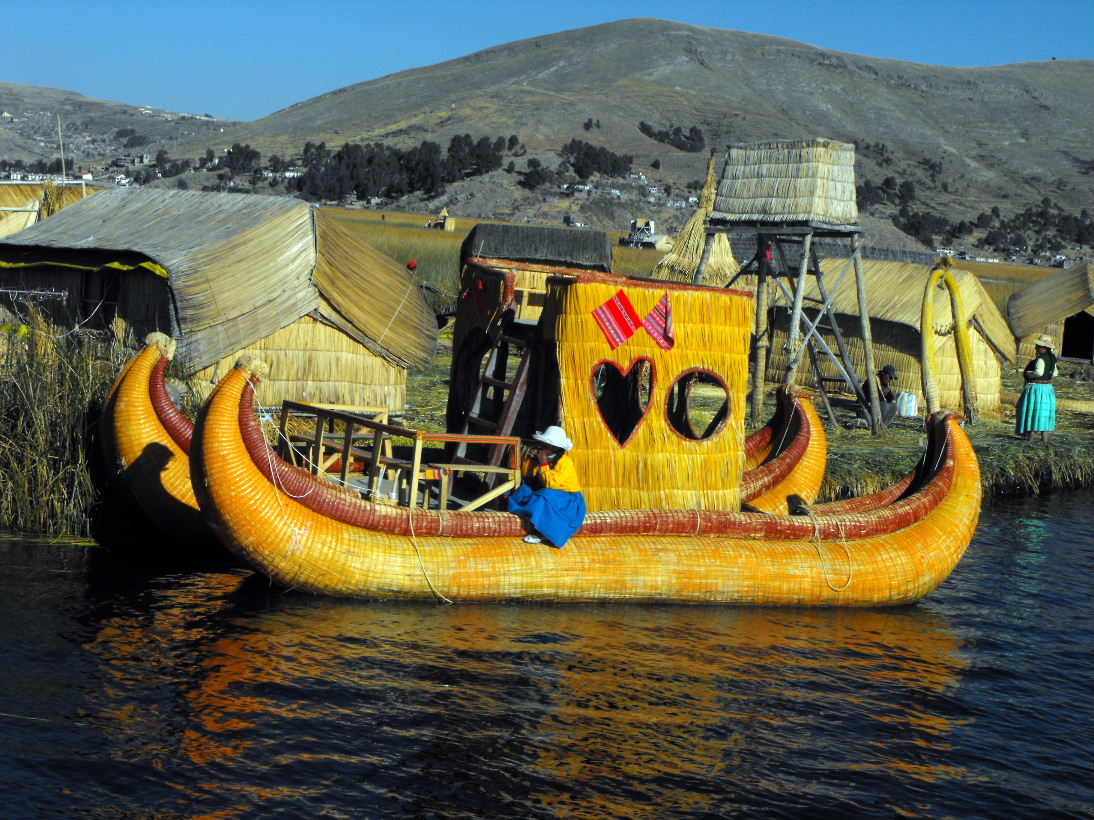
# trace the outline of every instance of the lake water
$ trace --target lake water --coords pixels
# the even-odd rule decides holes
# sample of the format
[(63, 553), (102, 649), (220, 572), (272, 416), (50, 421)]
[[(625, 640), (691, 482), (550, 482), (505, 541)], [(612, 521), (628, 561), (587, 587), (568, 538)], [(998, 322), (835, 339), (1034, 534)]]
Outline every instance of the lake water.
[(1090, 493), (993, 503), (965, 559), (945, 584), (912, 608), (862, 611), (620, 606), (464, 606), (346, 602), (279, 593), (235, 567), (136, 566), (101, 548), (0, 538), (0, 816), (14, 820), (157, 818), (603, 818), (1091, 818), (1094, 776), (1094, 539)]

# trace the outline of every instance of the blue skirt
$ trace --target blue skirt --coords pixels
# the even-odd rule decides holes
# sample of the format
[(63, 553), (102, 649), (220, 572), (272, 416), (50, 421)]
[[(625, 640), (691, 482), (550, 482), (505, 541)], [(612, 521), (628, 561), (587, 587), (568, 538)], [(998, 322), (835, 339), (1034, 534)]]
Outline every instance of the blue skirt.
[(1028, 432), (1054, 431), (1056, 424), (1056, 394), (1052, 384), (1029, 383), (1025, 386), (1016, 406), (1016, 435), (1023, 435)]
[(528, 520), (539, 534), (554, 547), (561, 547), (580, 529), (586, 514), (586, 505), (582, 493), (550, 489), (532, 490), (528, 484), (521, 484), (508, 498), (508, 511)]

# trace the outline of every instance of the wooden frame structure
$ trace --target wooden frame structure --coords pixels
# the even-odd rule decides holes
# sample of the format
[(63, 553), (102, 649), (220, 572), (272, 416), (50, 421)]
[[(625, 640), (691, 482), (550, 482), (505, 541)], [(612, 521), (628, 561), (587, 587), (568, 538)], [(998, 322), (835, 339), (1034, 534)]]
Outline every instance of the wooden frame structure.
[[(745, 144), (729, 147), (713, 208), (707, 216), (703, 251), (692, 282), (701, 286), (717, 235), (741, 228), (756, 232), (756, 254), (726, 285), (731, 288), (742, 275), (757, 276), (754, 330), (751, 351), (750, 414), (754, 423), (761, 417), (768, 349), (769, 290), (773, 284), (791, 307), (788, 344), (788, 360), (783, 382), (790, 387), (807, 351), (830, 421), (835, 421), (817, 362), (818, 348), (831, 358), (841, 379), (855, 396), (874, 433), (880, 433), (882, 423), (864, 278), (861, 261), (861, 236), (854, 189), (854, 146), (829, 140), (807, 140)], [(851, 247), (849, 267), (854, 267), (865, 361), (867, 391), (854, 369), (832, 307), (834, 291), (828, 290), (813, 244), (816, 238), (849, 240)], [(834, 334), (839, 352), (833, 352), (817, 331), (821, 327)], [(808, 276), (815, 276), (820, 299), (805, 296)], [(806, 300), (816, 303), (812, 321), (802, 313)], [(798, 251), (796, 267), (788, 263), (790, 249)]]
[[(279, 431), (279, 455), (289, 463), (357, 489), (367, 498), (378, 499), (386, 482), (393, 498), (412, 508), (429, 509), (432, 487), (438, 488), (438, 508), (445, 511), (451, 502), (462, 512), (479, 509), (521, 484), (521, 440), (517, 437), (436, 433), (389, 424), (385, 409), (348, 410), (336, 407), (285, 401), (282, 408)], [(458, 501), (452, 495), (454, 477), (459, 473), (481, 473), (487, 486), (486, 491), (470, 499)], [(445, 458), (453, 445), (484, 445), (490, 452), (499, 454), (497, 464), (483, 464), (464, 458)], [(312, 432), (293, 432), (292, 418), (313, 421)], [(394, 453), (393, 439), (407, 440), (411, 451), (405, 456)], [(499, 455), (508, 452), (507, 461)]]
[[(756, 231), (757, 252), (730, 281), (729, 288), (743, 275), (756, 275), (756, 323), (753, 336), (750, 394), (750, 414), (753, 422), (761, 417), (769, 340), (768, 312), (770, 284), (775, 286), (791, 308), (788, 364), (782, 381), (791, 386), (807, 352), (829, 420), (834, 424), (835, 420), (817, 361), (820, 351), (830, 358), (850, 392), (854, 394), (874, 433), (879, 433), (882, 425), (877, 382), (869, 375), (875, 372), (872, 338), (861, 259), (861, 229), (857, 226), (833, 226), (815, 222), (798, 224), (733, 223), (733, 228), (750, 228)], [(861, 380), (855, 369), (832, 307), (834, 288), (829, 291), (813, 243), (814, 238), (845, 239), (851, 242), (849, 267), (854, 269), (859, 306), (861, 335), (864, 343), (867, 391), (863, 391)], [(716, 233), (729, 231), (731, 226), (708, 220), (706, 246), (711, 246)], [(816, 277), (820, 300), (804, 295), (808, 276)], [(818, 332), (819, 328), (831, 331), (838, 343), (834, 352)], [(696, 273), (695, 282), (701, 285), (707, 247)], [(805, 301), (812, 302), (816, 313), (811, 320), (804, 313)], [(788, 248), (799, 253), (797, 268), (790, 264)]]

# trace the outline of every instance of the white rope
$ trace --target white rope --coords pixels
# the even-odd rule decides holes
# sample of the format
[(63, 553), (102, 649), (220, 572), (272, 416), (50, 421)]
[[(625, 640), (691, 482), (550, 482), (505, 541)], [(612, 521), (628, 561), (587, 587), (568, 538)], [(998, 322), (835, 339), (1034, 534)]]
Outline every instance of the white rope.
[(425, 566), (424, 560), (417, 543), (414, 531), (413, 510), (408, 506), (408, 521), (411, 543), (418, 559), (421, 570), (429, 588), (434, 595), (446, 603), (452, 604), (454, 602), (442, 594), (434, 585)]
[(395, 310), (391, 314), (386, 327), (377, 340), (378, 345), (382, 343), (394, 320), (399, 314), (403, 305), (410, 294), (412, 289), (409, 285), (401, 301)]
[(847, 560), (848, 574), (846, 582), (841, 587), (837, 587), (832, 584), (829, 573), (825, 564), (825, 556), (821, 549), (823, 543), (820, 533), (820, 523), (812, 510), (806, 510), (813, 524), (813, 537), (811, 541), (819, 556), (821, 569), (826, 583), (831, 590), (838, 593), (847, 589), (853, 578), (853, 565), (847, 540), (843, 522), (837, 518), (835, 521)]

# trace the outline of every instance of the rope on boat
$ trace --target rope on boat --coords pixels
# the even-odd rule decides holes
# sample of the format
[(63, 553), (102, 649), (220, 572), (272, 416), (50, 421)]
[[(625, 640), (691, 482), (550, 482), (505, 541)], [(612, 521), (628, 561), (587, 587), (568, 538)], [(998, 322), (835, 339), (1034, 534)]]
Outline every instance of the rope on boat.
[(838, 588), (832, 584), (828, 570), (825, 564), (825, 556), (821, 550), (822, 540), (820, 534), (820, 527), (816, 515), (810, 510), (806, 511), (813, 523), (814, 535), (811, 541), (817, 551), (826, 584), (831, 590), (838, 593), (847, 589), (853, 578), (853, 565), (849, 549), (847, 545), (847, 540), (843, 522), (838, 520), (835, 521), (847, 560), (848, 575), (844, 585)]
[(431, 592), (441, 600), (452, 605), (453, 601), (442, 594), (435, 586), (432, 581), (426, 568), (424, 560), (417, 543), (414, 531), (413, 518), (413, 510), (408, 507), (408, 521), (411, 543), (415, 551), (417, 557), (424, 577)]
[[(285, 511), (282, 502), (281, 493), (293, 499), (307, 498), (316, 488), (310, 487), (300, 495), (294, 495), (287, 490), (280, 478), (274, 463), (273, 449), (268, 446), (265, 451), (272, 483), (278, 491), (277, 497), (284, 515)], [(262, 405), (258, 398), (256, 389), (252, 381), (248, 380), (247, 384), (253, 394), (253, 401), (258, 410), (259, 423), (267, 423), (276, 430), (276, 435), (280, 438), (280, 430), (273, 423), (272, 411)]]

